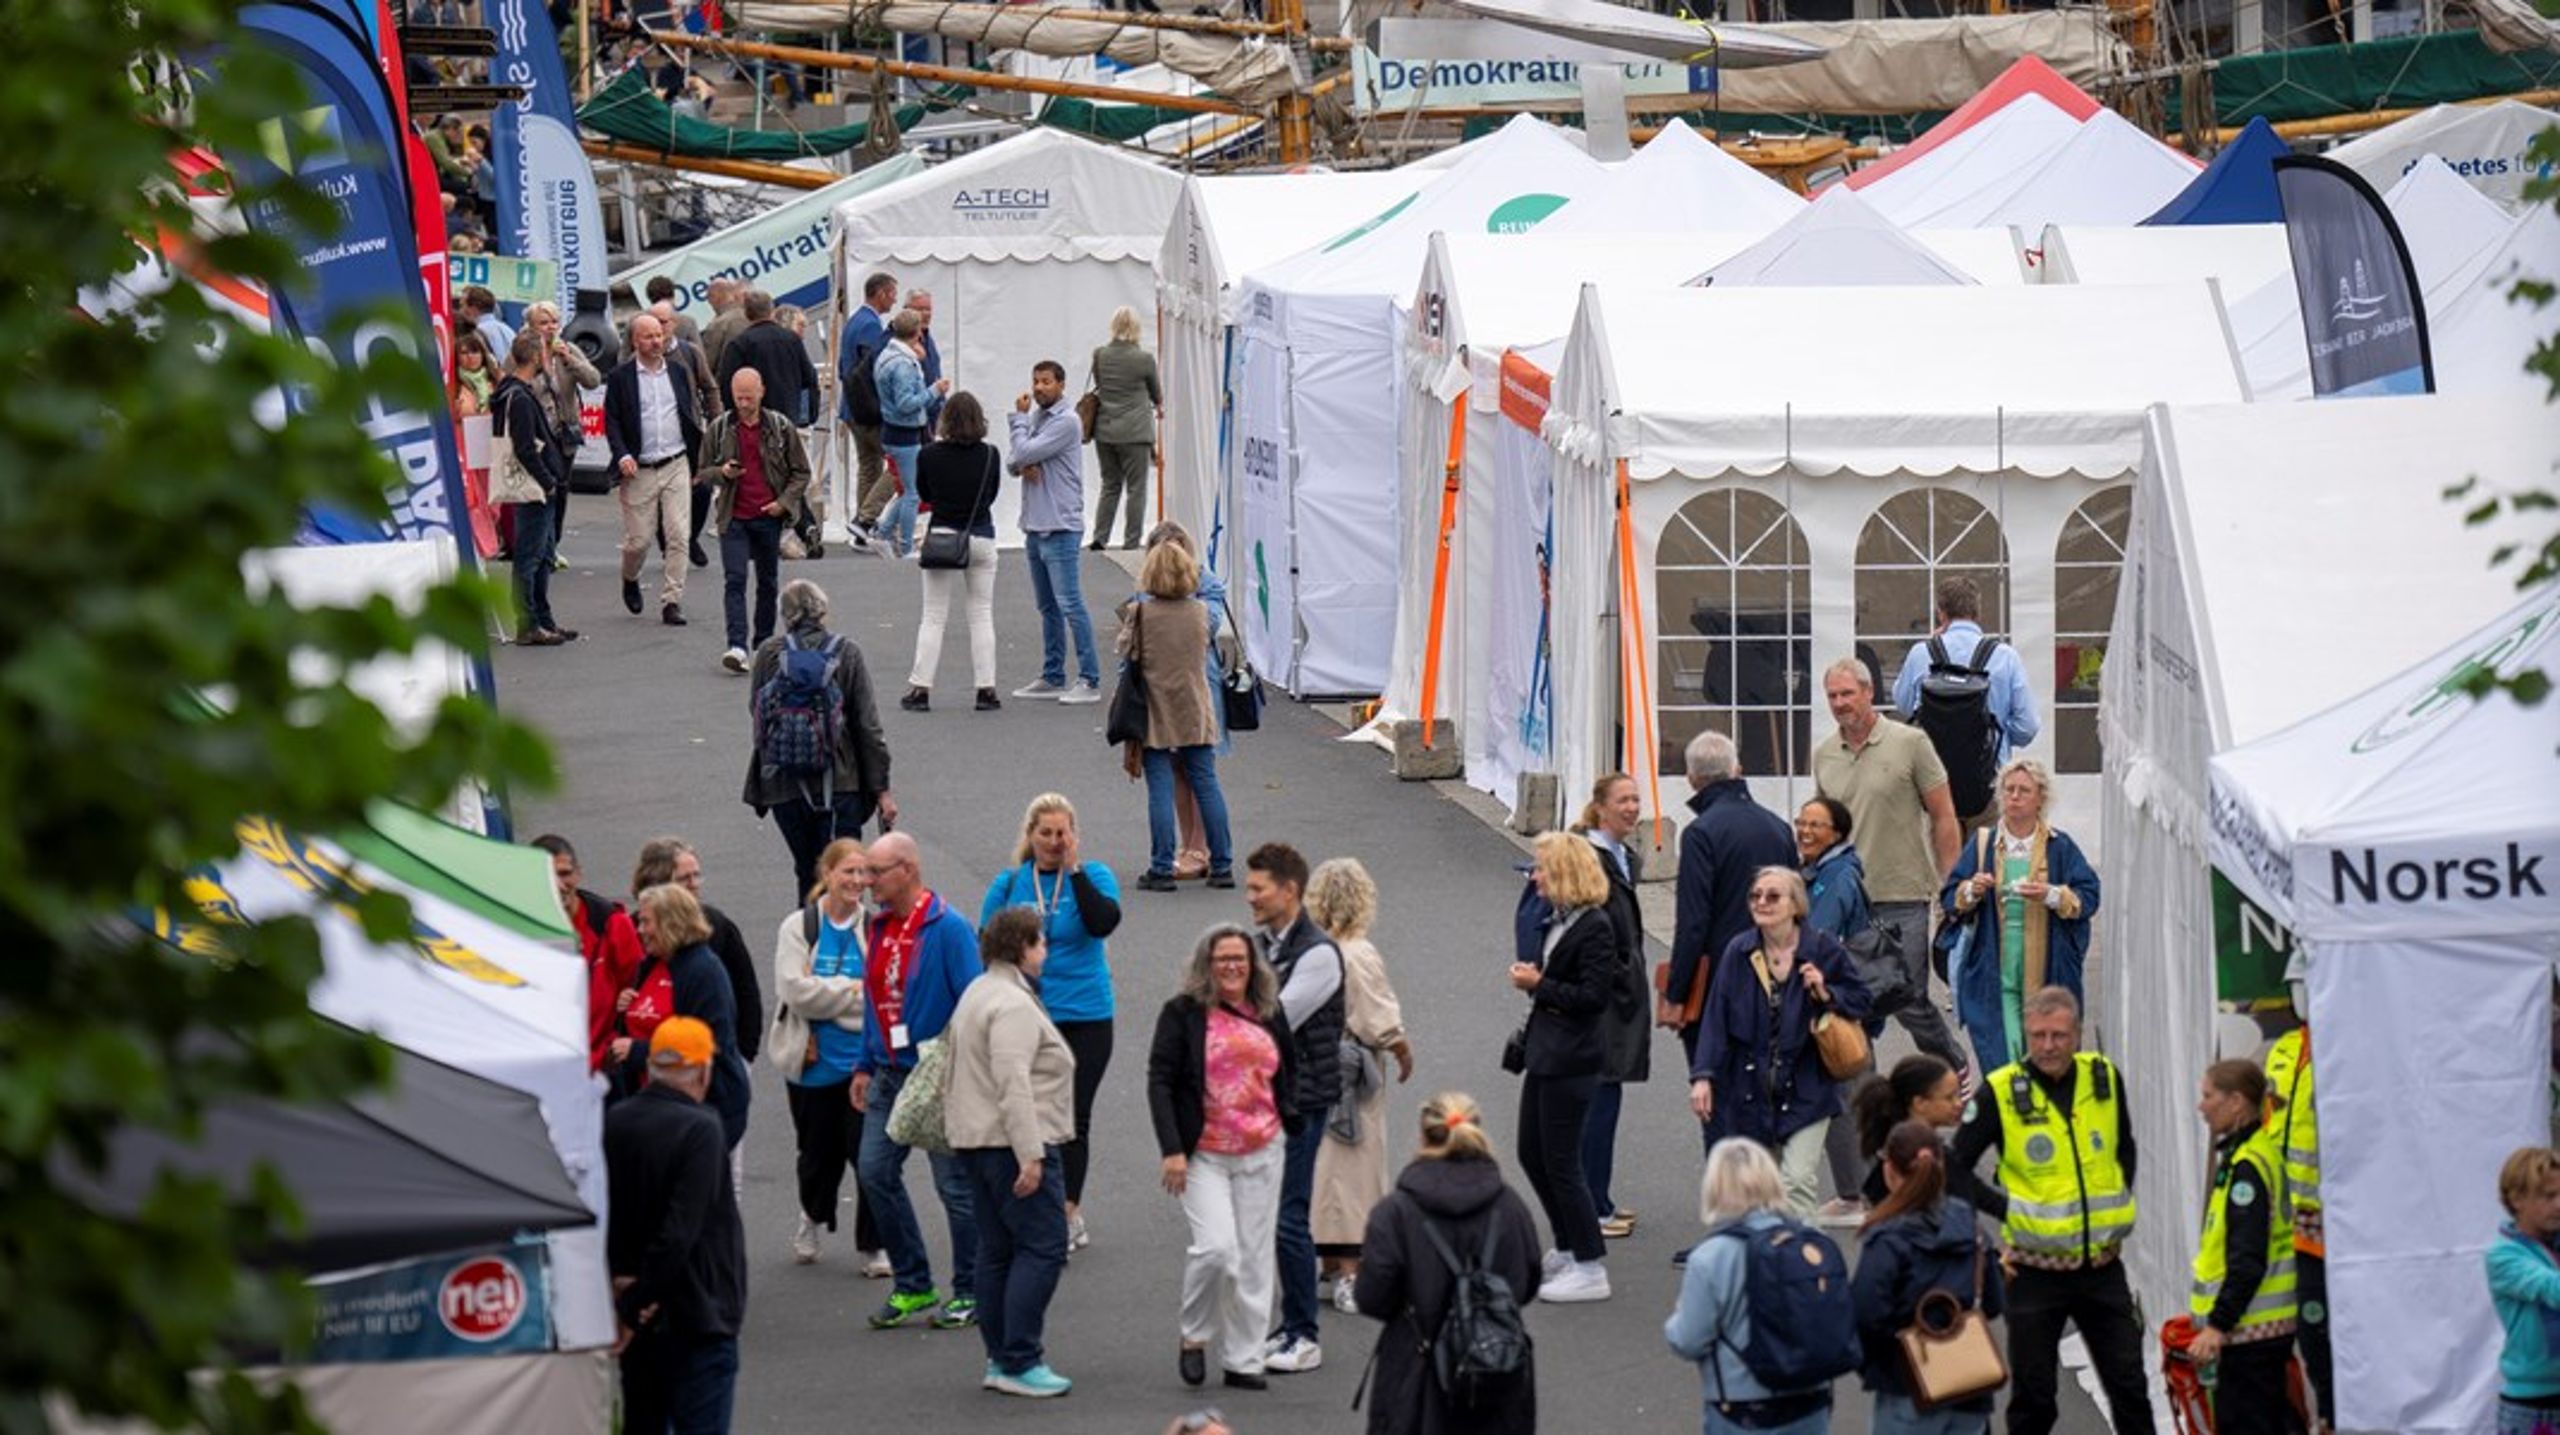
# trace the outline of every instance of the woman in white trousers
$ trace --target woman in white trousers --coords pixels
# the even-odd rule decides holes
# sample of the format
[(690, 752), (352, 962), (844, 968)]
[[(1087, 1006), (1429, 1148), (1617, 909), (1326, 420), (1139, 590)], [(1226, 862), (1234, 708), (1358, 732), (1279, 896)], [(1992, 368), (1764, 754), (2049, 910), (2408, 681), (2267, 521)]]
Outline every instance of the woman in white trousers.
[[(928, 711), (953, 596), (965, 590), (976, 710), (989, 712), (1002, 706), (996, 690), (993, 606), (998, 558), (993, 517), (1003, 466), (995, 448), (986, 441), (987, 426), (983, 408), (972, 393), (961, 391), (951, 394), (941, 414), (938, 440), (920, 449), (916, 477), (918, 498), (930, 512), (924, 544), (918, 549), (923, 591), (915, 660), (901, 707), (909, 711)], [(966, 567), (925, 566), (930, 552), (959, 541), (952, 535), (965, 535)]]

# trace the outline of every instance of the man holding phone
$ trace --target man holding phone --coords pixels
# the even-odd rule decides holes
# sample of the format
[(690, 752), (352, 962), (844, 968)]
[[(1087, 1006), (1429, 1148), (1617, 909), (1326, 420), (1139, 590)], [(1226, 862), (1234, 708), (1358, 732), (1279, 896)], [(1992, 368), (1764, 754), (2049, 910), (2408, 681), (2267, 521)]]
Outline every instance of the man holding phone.
[[(701, 469), (715, 485), (713, 521), (720, 531), (727, 647), (721, 663), (729, 672), (745, 674), (751, 645), (760, 647), (775, 629), (781, 535), (808, 488), (812, 470), (795, 426), (764, 406), (764, 383), (758, 370), (741, 367), (731, 377), (732, 411), (712, 421), (702, 438)], [(756, 605), (752, 635), (747, 622), (746, 593), (750, 564), (754, 572)]]

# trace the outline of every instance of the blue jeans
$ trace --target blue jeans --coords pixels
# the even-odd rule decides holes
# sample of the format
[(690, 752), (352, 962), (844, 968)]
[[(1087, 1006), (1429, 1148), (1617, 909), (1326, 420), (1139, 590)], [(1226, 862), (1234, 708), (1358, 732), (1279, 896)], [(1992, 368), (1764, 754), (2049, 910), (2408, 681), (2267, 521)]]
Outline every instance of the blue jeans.
[[(889, 1138), (887, 1117), (909, 1072), (891, 1067), (875, 1073), (868, 1094), (868, 1112), (857, 1167), (858, 1180), (874, 1211), (875, 1221), (893, 1266), (896, 1293), (918, 1295), (933, 1289), (929, 1254), (903, 1180), (905, 1161), (911, 1149)], [(952, 1155), (928, 1153), (934, 1183), (948, 1221), (953, 1263), (953, 1299), (970, 1298), (975, 1288), (977, 1237), (970, 1187), (958, 1161)]]
[(520, 635), (557, 629), (548, 598), (557, 538), (548, 502), (509, 505), (514, 517), (512, 548), (513, 579), (520, 620)]
[[(785, 520), (777, 517), (750, 518), (733, 515), (721, 535), (721, 556), (724, 575), (724, 611), (727, 645), (752, 651), (770, 637), (775, 629), (780, 545)], [(751, 564), (756, 584), (754, 626), (751, 639), (747, 616), (747, 584)]]
[(1922, 1412), (1909, 1395), (1880, 1393), (1875, 1396), (1871, 1435), (1989, 1435), (1991, 1412), (1988, 1407), (1972, 1410), (1945, 1408)]
[(1044, 1148), (1039, 1185), (1030, 1197), (1015, 1197), (1012, 1186), (1021, 1168), (1009, 1148), (973, 1148), (954, 1152), (967, 1173), (977, 1210), (986, 1213), (979, 1229), (975, 1287), (981, 1294), (979, 1326), (987, 1357), (1005, 1374), (1018, 1375), (1044, 1362), (1043, 1338), (1046, 1311), (1068, 1259), (1063, 1168), (1057, 1146)]
[(893, 551), (902, 557), (913, 551), (919, 503), (916, 475), (921, 446), (898, 446), (884, 444), (884, 454), (894, 466), (900, 483), (898, 495), (881, 517), (881, 528), (892, 535)]
[(1099, 686), (1101, 674), (1091, 623), (1080, 588), (1081, 530), (1026, 533), (1025, 542), (1035, 602), (1042, 620), (1043, 648), (1042, 680), (1054, 686), (1065, 686), (1067, 638), (1072, 635), (1081, 681)]
[(620, 1360), (624, 1407), (623, 1431), (628, 1435), (728, 1435), (740, 1360), (736, 1337), (707, 1337), (644, 1332), (636, 1334)]
[(1812, 1413), (1779, 1425), (1747, 1426), (1723, 1417), (1712, 1402), (1705, 1407), (1703, 1427), (1705, 1435), (1825, 1435), (1830, 1430), (1832, 1409), (1826, 1406)]
[(1623, 1085), (1604, 1080), (1597, 1085), (1585, 1120), (1580, 1151), (1581, 1163), (1596, 1215), (1606, 1218), (1616, 1210), (1609, 1188), (1614, 1172), (1614, 1146), (1623, 1100)]
[(1210, 872), (1221, 874), (1231, 872), (1232, 858), (1228, 816), (1211, 746), (1201, 745), (1176, 749), (1146, 748), (1143, 754), (1150, 832), (1150, 873), (1170, 877), (1175, 867), (1178, 831), (1175, 801), (1175, 770), (1178, 765), (1197, 799), (1210, 854)]
[(1316, 1164), (1326, 1124), (1322, 1114), (1302, 1115), (1301, 1125), (1287, 1135), (1279, 1213), (1275, 1237), (1282, 1301), (1281, 1336), (1318, 1339), (1317, 1255), (1311, 1235), (1310, 1214)]

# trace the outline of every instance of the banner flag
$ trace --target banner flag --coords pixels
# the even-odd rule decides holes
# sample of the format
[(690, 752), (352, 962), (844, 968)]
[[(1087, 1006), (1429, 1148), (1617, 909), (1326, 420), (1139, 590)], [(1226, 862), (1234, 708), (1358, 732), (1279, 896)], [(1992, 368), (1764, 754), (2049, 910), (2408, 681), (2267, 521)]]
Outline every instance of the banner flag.
[(576, 293), (607, 290), (609, 259), (592, 169), (579, 142), (572, 97), (554, 26), (543, 0), (489, 0), (486, 12), (499, 46), (490, 68), (491, 83), (523, 87), (523, 97), (492, 112), (491, 159), (496, 175), (498, 248), (507, 255), (557, 262), (557, 302), (565, 320), (577, 315)]
[(2425, 315), (2415, 272), (2397, 222), (2375, 190), (2353, 170), (2321, 157), (2284, 156), (2273, 162), (2309, 350), (2315, 397), (2429, 393), (2434, 387)]

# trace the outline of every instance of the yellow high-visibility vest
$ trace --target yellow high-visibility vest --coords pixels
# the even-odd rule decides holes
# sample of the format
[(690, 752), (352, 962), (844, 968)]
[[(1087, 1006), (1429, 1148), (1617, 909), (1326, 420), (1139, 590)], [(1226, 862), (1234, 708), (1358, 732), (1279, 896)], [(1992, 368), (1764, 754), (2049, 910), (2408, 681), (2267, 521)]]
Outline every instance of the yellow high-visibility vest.
[(2299, 1027), (2280, 1038), (2266, 1059), (2266, 1071), (2270, 1090), (2283, 1104), (2272, 1123), (2279, 1137), (2288, 1209), (2295, 1213), (2321, 1209), (2319, 1143), (2314, 1093), (2315, 1076), (2307, 1027)]
[(2226, 1230), (2233, 1174), (2243, 1164), (2254, 1168), (2271, 1207), (2266, 1272), (2233, 1333), (2244, 1338), (2257, 1328), (2295, 1321), (2299, 1313), (2296, 1259), (2292, 1243), (2292, 1218), (2278, 1178), (2282, 1163), (2278, 1135), (2262, 1123), (2221, 1165), (2207, 1196), (2201, 1240), (2194, 1264), (2189, 1313), (2200, 1326), (2217, 1303), (2227, 1271)]
[(1993, 1073), (1978, 1099), (2001, 1102), (2002, 1146), (1998, 1177), (2009, 1203), (2003, 1231), (2008, 1245), (2026, 1255), (2048, 1258), (2094, 1260), (2130, 1236), (2137, 1214), (2136, 1200), (2116, 1152), (2122, 1094), (2113, 1066), (2101, 1055), (2076, 1053), (2072, 1104), (2068, 1118), (2053, 1105), (2023, 1063), (2013, 1063)]

